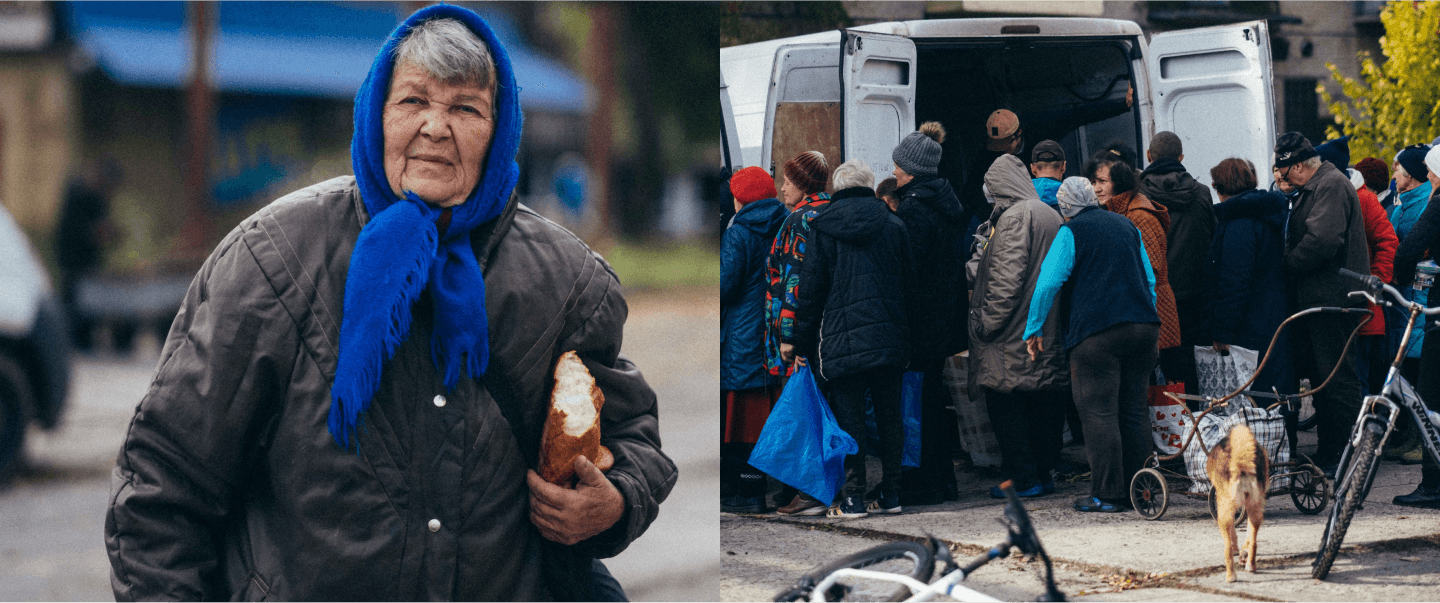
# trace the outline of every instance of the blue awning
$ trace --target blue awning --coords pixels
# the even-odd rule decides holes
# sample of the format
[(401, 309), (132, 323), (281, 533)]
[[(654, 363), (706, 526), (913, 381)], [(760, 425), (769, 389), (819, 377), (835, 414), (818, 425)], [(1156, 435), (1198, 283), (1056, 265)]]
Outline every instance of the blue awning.
[[(353, 97), (386, 37), (405, 16), (398, 3), (250, 2), (220, 2), (217, 7), (218, 32), (214, 40), (212, 81), (220, 91), (343, 98)], [(185, 3), (176, 2), (70, 2), (63, 5), (68, 32), (110, 77), (125, 84), (156, 87), (181, 87), (189, 80), (191, 39), (185, 23)], [(588, 88), (571, 70), (524, 45), (506, 16), (495, 12), (483, 12), (512, 58), (524, 108), (579, 113), (587, 108)]]

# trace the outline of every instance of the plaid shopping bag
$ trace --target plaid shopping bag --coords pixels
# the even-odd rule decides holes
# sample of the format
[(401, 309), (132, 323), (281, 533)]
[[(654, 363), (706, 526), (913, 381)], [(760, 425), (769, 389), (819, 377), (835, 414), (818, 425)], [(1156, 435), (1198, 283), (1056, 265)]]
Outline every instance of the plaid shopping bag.
[[(1184, 454), (1187, 472), (1192, 479), (1191, 493), (1209, 493), (1211, 488), (1206, 471), (1207, 452), (1228, 435), (1232, 426), (1244, 422), (1253, 432), (1257, 442), (1272, 465), (1289, 462), (1289, 445), (1283, 417), (1279, 407), (1268, 411), (1250, 404), (1249, 399), (1239, 396), (1229, 401), (1228, 406), (1205, 415), (1194, 426), (1199, 432), (1186, 448)], [(1269, 490), (1273, 492), (1289, 486), (1289, 477), (1277, 475), (1272, 469)]]

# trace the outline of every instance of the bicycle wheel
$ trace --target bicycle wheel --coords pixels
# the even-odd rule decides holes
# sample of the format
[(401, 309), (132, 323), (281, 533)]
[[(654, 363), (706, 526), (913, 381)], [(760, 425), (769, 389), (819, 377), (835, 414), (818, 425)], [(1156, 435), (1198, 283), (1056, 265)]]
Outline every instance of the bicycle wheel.
[[(1213, 521), (1218, 521), (1218, 503), (1215, 490), (1212, 485), (1212, 489), (1207, 498), (1208, 511)], [(1246, 517), (1247, 517), (1244, 507), (1240, 505), (1236, 505), (1234, 515), (1236, 528), (1242, 528), (1247, 525)]]
[(1379, 444), (1384, 428), (1368, 421), (1362, 428), (1359, 444), (1355, 448), (1348, 469), (1336, 487), (1335, 494), (1336, 505), (1322, 538), (1322, 543), (1312, 567), (1312, 577), (1320, 581), (1327, 577), (1340, 548), (1354, 512), (1363, 503), (1373, 467), (1379, 453)]
[(1158, 470), (1151, 468), (1140, 469), (1132, 479), (1130, 490), (1130, 498), (1135, 511), (1147, 520), (1155, 520), (1161, 518), (1168, 506), (1168, 486), (1164, 477)]
[(1305, 431), (1314, 428), (1317, 423), (1317, 414), (1312, 402), (1312, 396), (1306, 396), (1302, 399), (1302, 403), (1297, 416), (1297, 431)]
[(1320, 470), (1312, 465), (1301, 465), (1291, 477), (1290, 495), (1297, 509), (1306, 515), (1315, 515), (1325, 508), (1329, 501), (1329, 484)]
[[(800, 580), (810, 578), (812, 584), (817, 584), (831, 574), (842, 569), (862, 569), (908, 576), (922, 582), (928, 582), (934, 570), (933, 556), (927, 547), (913, 542), (903, 541), (886, 543), (837, 559), (808, 572)], [(852, 578), (844, 578), (836, 585), (843, 584), (844, 588), (833, 588), (825, 594), (825, 601), (902, 601), (910, 597), (910, 591), (906, 586), (893, 582)]]

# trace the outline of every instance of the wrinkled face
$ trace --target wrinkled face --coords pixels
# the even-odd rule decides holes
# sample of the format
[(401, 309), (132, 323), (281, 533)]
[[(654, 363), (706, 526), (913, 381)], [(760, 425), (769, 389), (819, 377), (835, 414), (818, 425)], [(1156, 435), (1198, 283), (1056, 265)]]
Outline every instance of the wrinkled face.
[(1287, 194), (1294, 190), (1294, 186), (1284, 179), (1281, 169), (1275, 166), (1272, 170), (1273, 177), (1279, 190)]
[(799, 187), (792, 183), (788, 177), (782, 175), (783, 183), (781, 188), (782, 200), (783, 204), (792, 211), (804, 196), (803, 192)]
[(1279, 169), (1281, 176), (1287, 183), (1291, 185), (1292, 189), (1305, 186), (1311, 178), (1318, 170), (1318, 168), (1312, 169), (1307, 166), (1303, 163), (1298, 163)]
[(1399, 169), (1393, 170), (1397, 191), (1402, 192), (1408, 191), (1420, 186), (1421, 182), (1419, 179), (1413, 177), (1404, 170), (1397, 162), (1396, 165)]
[(407, 63), (395, 66), (382, 117), (384, 140), (384, 164), (387, 181), (395, 195), (404, 197), (405, 191), (412, 191), (429, 204), (441, 207), (451, 207), (462, 204), (475, 188), (480, 178), (495, 126), (492, 104), (493, 90), (483, 89), (473, 84), (455, 84), (439, 81), (421, 69)]
[(896, 179), (897, 188), (902, 187), (910, 183), (914, 177), (906, 172), (900, 167), (898, 165), (893, 168), (893, 174)]
[(1097, 167), (1095, 176), (1092, 182), (1099, 205), (1103, 206), (1107, 205), (1112, 196), (1113, 186), (1110, 176), (1110, 165), (1101, 165)]

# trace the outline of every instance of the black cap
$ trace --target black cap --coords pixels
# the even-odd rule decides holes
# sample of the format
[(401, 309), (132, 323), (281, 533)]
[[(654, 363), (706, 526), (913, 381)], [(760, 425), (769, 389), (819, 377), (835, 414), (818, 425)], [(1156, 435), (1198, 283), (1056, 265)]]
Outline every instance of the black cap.
[(1060, 144), (1052, 140), (1043, 140), (1035, 145), (1032, 150), (1031, 157), (1032, 162), (1047, 162), (1066, 161), (1064, 152)]
[(1317, 157), (1318, 153), (1307, 138), (1298, 132), (1287, 132), (1278, 137), (1275, 147), (1275, 167), (1280, 168), (1288, 167), (1312, 157)]

